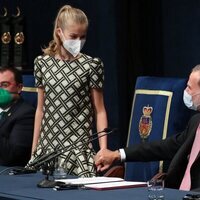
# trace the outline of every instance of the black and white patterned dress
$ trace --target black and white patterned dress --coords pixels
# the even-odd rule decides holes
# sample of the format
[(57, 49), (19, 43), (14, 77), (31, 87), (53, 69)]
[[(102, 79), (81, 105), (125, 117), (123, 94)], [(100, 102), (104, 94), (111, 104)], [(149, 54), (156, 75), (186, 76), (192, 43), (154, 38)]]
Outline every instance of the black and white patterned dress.
[(92, 147), (92, 144), (82, 145), (91, 139), (93, 118), (93, 110), (90, 93), (90, 88), (102, 88), (104, 75), (103, 64), (99, 59), (82, 54), (79, 58), (73, 61), (68, 61), (56, 59), (48, 55), (42, 56), (38, 56), (35, 60), (35, 71), (36, 87), (43, 87), (45, 92), (44, 108), (44, 112), (41, 129), (41, 132), (36, 152), (32, 157), (30, 161), (34, 161), (34, 156), (39, 155), (42, 148), (42, 152), (63, 148), (70, 145), (69, 150), (59, 157), (59, 162), (64, 168), (68, 174), (77, 175), (81, 177), (87, 177), (96, 176), (93, 157), (95, 153)]

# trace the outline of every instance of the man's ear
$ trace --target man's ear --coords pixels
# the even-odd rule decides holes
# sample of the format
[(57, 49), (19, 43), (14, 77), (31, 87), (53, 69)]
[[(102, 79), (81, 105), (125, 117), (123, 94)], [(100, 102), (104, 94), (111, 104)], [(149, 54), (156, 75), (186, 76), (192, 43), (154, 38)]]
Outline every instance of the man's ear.
[(22, 90), (23, 86), (24, 85), (20, 83), (20, 85), (19, 83), (17, 87), (18, 87), (17, 91), (19, 95), (20, 94)]

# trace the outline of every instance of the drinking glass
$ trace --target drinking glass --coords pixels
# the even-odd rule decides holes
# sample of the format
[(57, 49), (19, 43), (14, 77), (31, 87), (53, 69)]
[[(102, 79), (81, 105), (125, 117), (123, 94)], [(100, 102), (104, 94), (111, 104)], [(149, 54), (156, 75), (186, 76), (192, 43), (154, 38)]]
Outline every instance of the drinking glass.
[(60, 159), (57, 158), (55, 164), (55, 168), (53, 176), (54, 176), (54, 179), (62, 179), (66, 178), (67, 174), (64, 168), (64, 163), (61, 163)]
[(164, 197), (164, 180), (160, 179), (153, 179), (147, 182), (148, 192), (148, 199), (151, 200), (162, 200), (166, 199)]

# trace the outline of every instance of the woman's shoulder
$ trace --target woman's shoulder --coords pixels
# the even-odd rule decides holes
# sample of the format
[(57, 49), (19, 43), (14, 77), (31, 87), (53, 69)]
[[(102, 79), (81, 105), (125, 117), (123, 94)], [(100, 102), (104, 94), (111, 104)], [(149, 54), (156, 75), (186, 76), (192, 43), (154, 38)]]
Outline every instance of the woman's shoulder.
[(98, 57), (92, 57), (86, 54), (82, 54), (82, 56), (80, 58), (82, 57), (83, 59), (88, 61), (89, 63), (94, 64), (98, 64), (96, 65), (102, 64), (102, 60)]
[(50, 60), (48, 59), (52, 59), (52, 57), (48, 55), (42, 54), (44, 55), (40, 55), (38, 56), (34, 59), (34, 63), (35, 65), (40, 64), (38, 65), (46, 63), (48, 63), (46, 62)]
[(39, 55), (34, 59), (34, 63), (40, 62), (40, 61), (44, 60), (44, 61), (50, 58), (50, 56), (48, 55), (42, 54), (44, 55)]
[(34, 64), (36, 64), (42, 60), (43, 59), (43, 55), (41, 55), (37, 56), (34, 60)]

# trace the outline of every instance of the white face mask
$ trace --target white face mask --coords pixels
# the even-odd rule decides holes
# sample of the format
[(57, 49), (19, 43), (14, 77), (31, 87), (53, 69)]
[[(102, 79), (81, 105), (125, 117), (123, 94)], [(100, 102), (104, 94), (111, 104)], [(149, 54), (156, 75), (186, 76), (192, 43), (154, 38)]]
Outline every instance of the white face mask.
[[(183, 100), (185, 104), (188, 108), (196, 111), (198, 107), (200, 104), (198, 104), (198, 105), (194, 103), (192, 99), (192, 95), (190, 95), (185, 89), (184, 91)], [(200, 94), (195, 94), (198, 95)]]
[(64, 40), (63, 43), (63, 47), (71, 54), (75, 57), (79, 54), (84, 45), (85, 41), (86, 40), (81, 40), (75, 39), (77, 40)]

